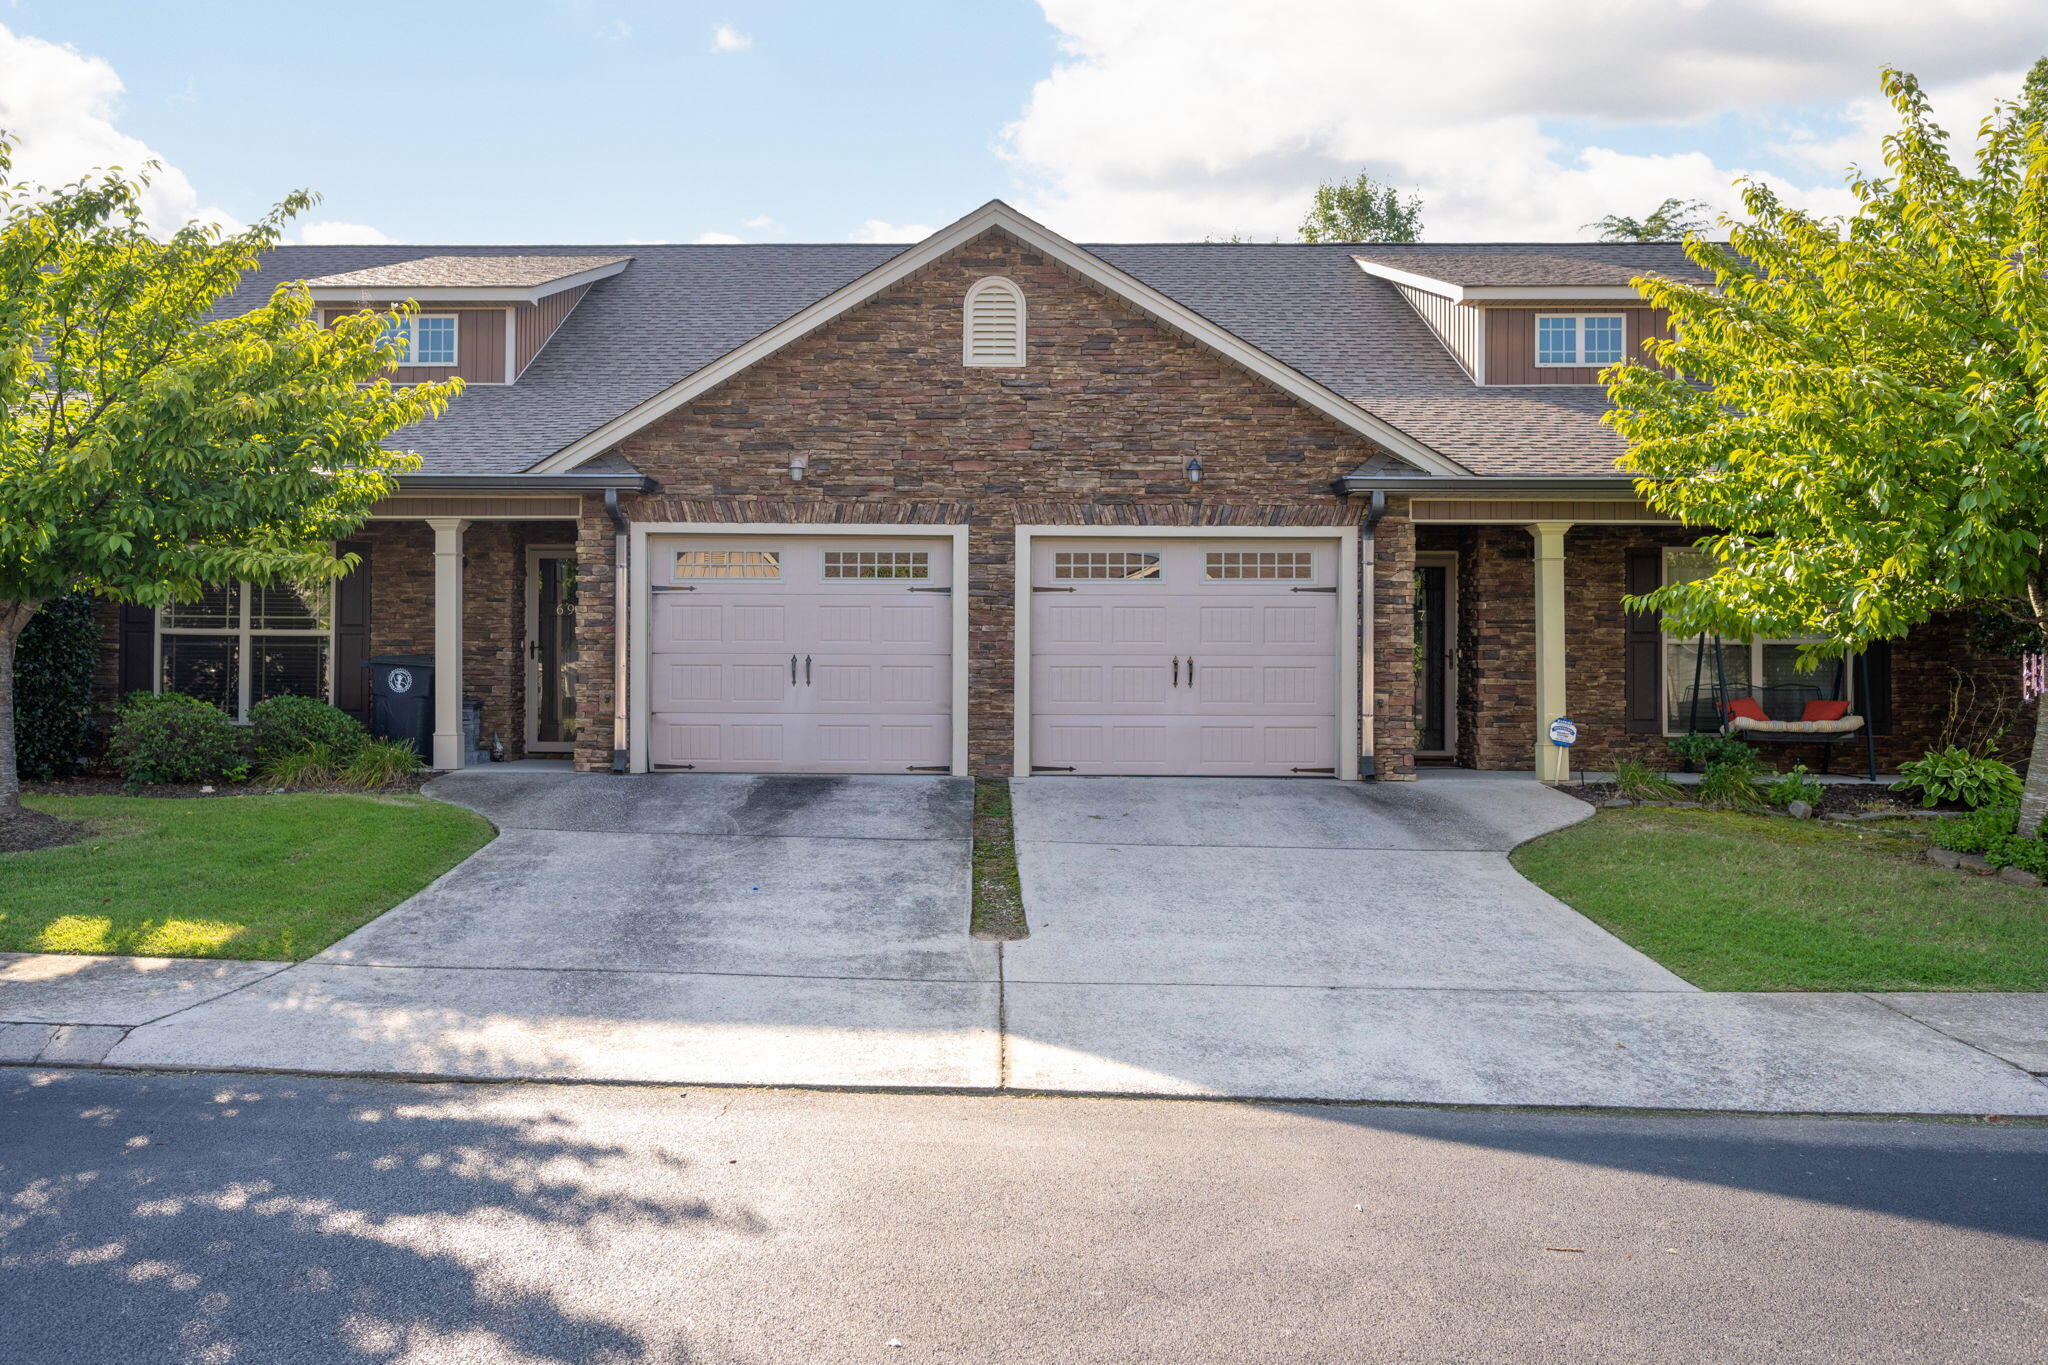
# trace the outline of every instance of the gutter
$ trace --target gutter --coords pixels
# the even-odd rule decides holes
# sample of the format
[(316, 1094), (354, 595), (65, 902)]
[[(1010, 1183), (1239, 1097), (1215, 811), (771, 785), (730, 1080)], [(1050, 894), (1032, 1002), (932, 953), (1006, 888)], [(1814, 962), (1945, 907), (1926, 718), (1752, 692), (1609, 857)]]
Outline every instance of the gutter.
[(632, 473), (536, 474), (519, 473), (503, 475), (459, 474), (412, 474), (400, 476), (397, 480), (399, 492), (441, 493), (446, 492), (529, 492), (614, 491), (653, 492), (659, 485), (650, 476)]
[(627, 630), (629, 522), (620, 508), (617, 487), (607, 487), (604, 493), (604, 509), (614, 528), (614, 685), (612, 773), (624, 773), (628, 769), (626, 692), (628, 668)]
[(1468, 476), (1380, 475), (1353, 473), (1336, 480), (1332, 488), (1346, 494), (1391, 492), (1459, 496), (1502, 494), (1569, 498), (1593, 494), (1636, 493), (1639, 480), (1634, 476)]

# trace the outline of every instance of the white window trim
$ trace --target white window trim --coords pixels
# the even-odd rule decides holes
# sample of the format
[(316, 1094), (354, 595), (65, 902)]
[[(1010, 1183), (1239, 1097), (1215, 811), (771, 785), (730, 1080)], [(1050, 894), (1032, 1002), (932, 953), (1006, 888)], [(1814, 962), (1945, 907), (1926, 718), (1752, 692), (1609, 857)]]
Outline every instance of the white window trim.
[(253, 594), (249, 582), (238, 582), (238, 615), (235, 627), (190, 627), (165, 624), (165, 610), (159, 607), (153, 616), (151, 692), (161, 695), (164, 691), (163, 664), (163, 643), (166, 635), (232, 639), (237, 643), (237, 702), (234, 720), (246, 723), (252, 705), (253, 683), (253, 638), (279, 636), (327, 640), (322, 700), (331, 703), (334, 695), (334, 669), (337, 644), (334, 586), (329, 587), (328, 625), (314, 629), (258, 628), (253, 627)]
[(1318, 540), (1335, 544), (1339, 612), (1336, 779), (1359, 781), (1361, 756), (1371, 754), (1374, 737), (1368, 699), (1373, 685), (1370, 669), (1362, 665), (1373, 645), (1368, 613), (1362, 624), (1361, 603), (1370, 601), (1370, 578), (1361, 576), (1359, 528), (1355, 525), (1300, 527), (1086, 527), (1028, 524), (1014, 527), (1013, 593), (1018, 606), (1013, 612), (1013, 778), (1028, 779), (1031, 775), (1031, 590), (1034, 541), (1041, 539), (1073, 540), (1204, 539)]
[[(450, 312), (429, 313), (424, 312), (406, 317), (386, 317), (383, 324), (387, 327), (400, 327), (407, 337), (407, 357), (397, 363), (399, 368), (454, 368), (459, 366), (461, 357), (460, 334), (461, 314)], [(449, 319), (453, 324), (454, 355), (449, 361), (422, 362), (412, 359), (411, 355), (416, 337), (416, 322), (429, 319)]]
[[(1533, 365), (1539, 369), (1577, 369), (1602, 368), (1627, 358), (1629, 352), (1627, 315), (1623, 313), (1551, 313), (1539, 312), (1533, 315), (1531, 336)], [(1588, 361), (1583, 358), (1586, 351), (1584, 322), (1589, 319), (1614, 319), (1620, 321), (1622, 329), (1622, 352), (1615, 361)], [(1545, 361), (1541, 359), (1541, 331), (1545, 320), (1568, 320), (1573, 322), (1573, 353), (1576, 358), (1570, 361)]]
[[(1017, 368), (1026, 365), (1028, 322), (1026, 299), (1020, 287), (1008, 276), (989, 276), (978, 280), (968, 289), (963, 302), (962, 362), (964, 366), (978, 368)], [(996, 358), (980, 358), (976, 356), (974, 315), (977, 302), (983, 295), (997, 293), (1009, 296), (1016, 309), (1016, 331), (1013, 346)]]
[[(1672, 680), (1668, 675), (1671, 643), (1690, 644), (1699, 641), (1699, 635), (1677, 635), (1660, 631), (1665, 642), (1659, 649), (1658, 684), (1662, 733), (1667, 737), (1676, 737), (1689, 732), (1683, 728), (1675, 728), (1671, 708)], [(1763, 650), (1770, 645), (1794, 645), (1815, 642), (1816, 637), (1789, 637), (1771, 636), (1742, 640), (1723, 638), (1725, 650), (1747, 649), (1749, 657), (1750, 696), (1762, 702)], [(1671, 562), (1675, 555), (1697, 555), (1687, 546), (1665, 546), (1660, 559), (1660, 585), (1669, 585)], [(1842, 691), (1854, 714), (1855, 700), (1855, 667), (1846, 668)], [(1703, 690), (1714, 679), (1710, 664), (1700, 675)]]

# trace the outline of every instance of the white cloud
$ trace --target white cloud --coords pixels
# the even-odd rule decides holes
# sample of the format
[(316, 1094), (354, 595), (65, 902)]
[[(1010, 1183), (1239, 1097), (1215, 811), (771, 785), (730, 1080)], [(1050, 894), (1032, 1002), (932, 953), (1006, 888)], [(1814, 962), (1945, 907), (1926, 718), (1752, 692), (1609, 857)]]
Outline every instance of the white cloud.
[(396, 240), (379, 229), (367, 225), (335, 220), (305, 222), (298, 230), (298, 241), (313, 245), (390, 244)]
[(714, 29), (710, 49), (714, 53), (731, 53), (744, 51), (752, 47), (752, 38), (735, 30), (730, 24), (719, 24)]
[[(2016, 91), (2022, 55), (2048, 49), (2048, 11), (2035, 0), (1965, 0), (1946, 6), (1915, 0), (1611, 0), (1577, 23), (1525, 0), (1416, 5), (1388, 0), (1133, 0), (1110, 7), (1084, 0), (1040, 0), (1064, 53), (1001, 139), (1025, 209), (1080, 239), (1188, 239), (1221, 232), (1292, 236), (1314, 184), (1367, 169), (1379, 179), (1424, 194), (1426, 235), (1437, 240), (1570, 237), (1607, 212), (1641, 213), (1672, 195), (1734, 209), (1733, 178), (1755, 168), (1726, 153), (1640, 151), (1709, 143), (1718, 119), (1804, 121), (1820, 133), (1788, 132), (1778, 165), (1797, 180), (1766, 176), (1802, 205), (1828, 212), (1847, 206), (1838, 171), (1845, 151), (1867, 147), (1889, 112), (1868, 98), (1887, 60), (1916, 70), (1934, 91)], [(1565, 144), (1546, 129), (1564, 123), (1614, 131)], [(1977, 114), (1937, 108), (1955, 133), (1967, 134)]]
[(703, 232), (693, 240), (695, 244), (739, 244), (744, 240), (737, 236), (725, 233), (715, 232)]
[[(13, 176), (18, 181), (62, 186), (91, 171), (114, 167), (133, 173), (160, 156), (144, 143), (114, 126), (124, 85), (109, 63), (66, 46), (14, 33), (0, 25), (0, 127), (16, 137)], [(186, 175), (167, 164), (156, 171), (141, 200), (147, 220), (156, 230), (170, 230), (194, 219), (233, 229), (241, 224), (219, 207), (202, 203)]]
[(763, 215), (744, 220), (742, 226), (751, 229), (771, 229), (777, 226), (775, 220), (768, 216)]
[(910, 243), (920, 241), (931, 235), (935, 229), (929, 225), (917, 224), (894, 224), (878, 219), (869, 219), (851, 235), (850, 240), (865, 243)]

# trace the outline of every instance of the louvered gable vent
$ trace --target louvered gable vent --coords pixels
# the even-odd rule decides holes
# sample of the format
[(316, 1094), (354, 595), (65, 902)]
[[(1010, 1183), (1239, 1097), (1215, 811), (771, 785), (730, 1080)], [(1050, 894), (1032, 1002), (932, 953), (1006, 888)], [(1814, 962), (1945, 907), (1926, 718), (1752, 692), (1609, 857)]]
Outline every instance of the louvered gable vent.
[(964, 314), (964, 364), (971, 367), (1022, 366), (1025, 362), (1025, 302), (1019, 287), (1007, 277), (993, 276), (978, 280), (967, 292)]

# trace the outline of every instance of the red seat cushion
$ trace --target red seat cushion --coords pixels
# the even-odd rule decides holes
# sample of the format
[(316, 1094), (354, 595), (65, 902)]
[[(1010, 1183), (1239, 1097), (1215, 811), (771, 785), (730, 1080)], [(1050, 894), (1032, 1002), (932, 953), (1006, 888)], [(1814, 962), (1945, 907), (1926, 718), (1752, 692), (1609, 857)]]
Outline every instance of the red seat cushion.
[(1730, 717), (1743, 717), (1758, 721), (1764, 721), (1768, 719), (1760, 703), (1754, 697), (1742, 697), (1723, 704), (1724, 714)]
[(1801, 721), (1827, 721), (1843, 719), (1849, 712), (1849, 702), (1842, 700), (1812, 700), (1805, 703), (1801, 717)]

